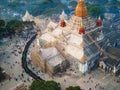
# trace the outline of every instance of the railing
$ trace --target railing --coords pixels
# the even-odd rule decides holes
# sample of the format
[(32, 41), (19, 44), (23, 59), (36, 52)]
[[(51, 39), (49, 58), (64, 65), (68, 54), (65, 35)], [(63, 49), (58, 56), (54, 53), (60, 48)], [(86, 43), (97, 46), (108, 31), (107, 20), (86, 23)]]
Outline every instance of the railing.
[(32, 70), (29, 69), (27, 65), (27, 59), (26, 61), (27, 57), (27, 53), (29, 48), (31, 44), (35, 39), (37, 35), (36, 33), (26, 44), (26, 45), (22, 54), (22, 66), (27, 74), (31, 76), (33, 78), (37, 80), (43, 80), (41, 78), (34, 73), (33, 74)]

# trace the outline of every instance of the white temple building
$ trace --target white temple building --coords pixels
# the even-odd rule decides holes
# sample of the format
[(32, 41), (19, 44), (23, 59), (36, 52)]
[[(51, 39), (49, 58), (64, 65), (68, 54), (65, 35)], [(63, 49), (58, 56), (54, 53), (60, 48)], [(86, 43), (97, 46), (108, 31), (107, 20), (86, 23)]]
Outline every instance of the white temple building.
[[(96, 64), (100, 56), (100, 48), (99, 41), (103, 40), (104, 38), (104, 36), (102, 32), (101, 32), (100, 36), (99, 33), (103, 27), (102, 26), (101, 20), (96, 21), (91, 17), (88, 15), (87, 10), (85, 5), (84, 0), (79, 0), (75, 10), (75, 14), (69, 19), (71, 20), (65, 20), (65, 19), (67, 16), (63, 10), (62, 14), (60, 16), (61, 20), (60, 23), (55, 23), (51, 21), (46, 27), (48, 27), (45, 29), (45, 33), (44, 33), (39, 37), (41, 48), (45, 49), (55, 46), (58, 51), (59, 51), (61, 55), (63, 55), (65, 59), (67, 59), (71, 64), (71, 60), (77, 63), (76, 67), (78, 67), (78, 70), (84, 74), (91, 70)], [(98, 36), (99, 34), (99, 38)], [(52, 52), (52, 49), (51, 50)]]

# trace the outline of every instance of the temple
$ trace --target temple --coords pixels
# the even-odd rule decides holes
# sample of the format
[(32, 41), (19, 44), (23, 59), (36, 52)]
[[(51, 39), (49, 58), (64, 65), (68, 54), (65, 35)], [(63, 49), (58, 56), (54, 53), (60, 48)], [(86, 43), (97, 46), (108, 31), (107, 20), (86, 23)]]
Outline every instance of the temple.
[[(44, 34), (43, 32), (38, 38), (37, 36), (37, 46), (38, 44), (40, 48), (35, 51), (37, 49), (34, 49), (31, 53), (31, 57), (35, 65), (39, 66), (41, 69), (43, 71), (47, 73), (47, 72), (51, 75), (55, 74), (57, 72), (66, 71), (66, 69), (71, 68), (75, 71), (78, 72), (85, 74), (92, 70), (95, 66), (97, 61), (98, 62), (99, 61), (101, 50), (101, 45), (105, 40), (103, 32), (102, 22), (99, 18), (97, 22), (94, 18), (93, 18), (89, 16), (87, 10), (84, 0), (79, 0), (75, 10), (75, 14), (68, 20), (65, 20), (65, 16), (63, 12), (60, 16), (61, 19), (59, 23), (57, 23), (50, 21), (50, 22), (45, 30)], [(56, 51), (53, 53), (51, 53), (52, 50)], [(57, 62), (55, 65), (54, 62)], [(45, 65), (47, 65), (46, 67), (45, 69)], [(39, 40), (39, 45), (38, 43)], [(36, 56), (35, 54), (36, 51)]]

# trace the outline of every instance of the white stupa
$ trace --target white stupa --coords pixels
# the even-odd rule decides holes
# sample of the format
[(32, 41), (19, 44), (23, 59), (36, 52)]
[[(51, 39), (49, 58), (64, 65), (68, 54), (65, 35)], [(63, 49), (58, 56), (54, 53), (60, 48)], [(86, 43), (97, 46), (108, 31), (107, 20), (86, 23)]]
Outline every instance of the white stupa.
[(60, 19), (64, 19), (62, 18), (67, 19), (67, 15), (64, 11), (64, 9), (59, 17)]
[(33, 16), (29, 14), (29, 13), (26, 9), (26, 12), (24, 16), (22, 18), (23, 21), (32, 21), (33, 20)]

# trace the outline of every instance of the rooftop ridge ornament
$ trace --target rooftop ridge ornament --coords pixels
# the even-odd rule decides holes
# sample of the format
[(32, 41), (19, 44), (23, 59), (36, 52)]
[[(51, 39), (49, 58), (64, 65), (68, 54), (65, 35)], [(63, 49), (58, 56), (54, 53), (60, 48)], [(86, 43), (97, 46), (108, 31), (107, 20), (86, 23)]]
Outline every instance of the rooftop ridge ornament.
[(64, 10), (63, 10), (60, 16), (59, 17), (61, 20), (62, 18), (67, 19), (67, 15)]
[(86, 6), (84, 2), (84, 0), (79, 0), (75, 10), (75, 16), (81, 17), (82, 18), (87, 16), (88, 15)]
[(61, 27), (65, 27), (66, 25), (64, 18), (62, 18), (61, 21), (60, 25)]
[(100, 16), (99, 15), (98, 20), (101, 20)]
[(100, 17), (99, 15), (97, 22), (96, 23), (97, 28), (98, 27), (102, 26), (102, 22)]
[(33, 17), (28, 11), (27, 9), (23, 17), (22, 18), (23, 21), (30, 21), (34, 18)]
[(81, 34), (85, 34), (85, 32), (84, 27), (82, 21), (80, 25), (79, 34), (83, 35)]
[(81, 21), (80, 27), (83, 28), (84, 28), (83, 23)]

